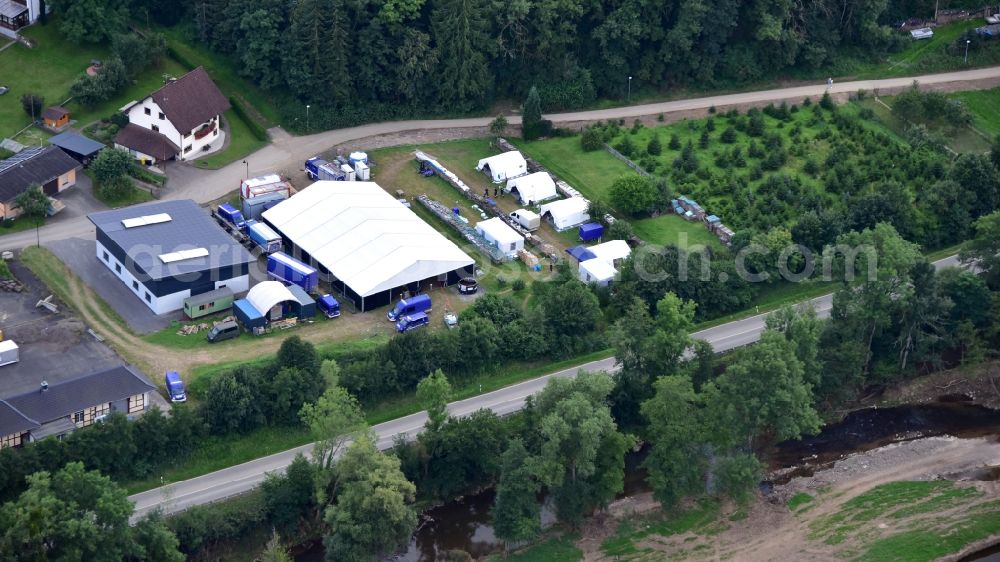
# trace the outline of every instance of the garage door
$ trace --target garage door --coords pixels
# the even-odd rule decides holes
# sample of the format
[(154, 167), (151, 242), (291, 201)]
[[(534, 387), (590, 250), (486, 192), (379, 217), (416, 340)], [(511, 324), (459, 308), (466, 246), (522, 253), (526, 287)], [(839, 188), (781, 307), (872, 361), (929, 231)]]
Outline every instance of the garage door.
[(58, 179), (55, 179), (43, 185), (43, 193), (50, 196), (54, 195), (58, 193)]

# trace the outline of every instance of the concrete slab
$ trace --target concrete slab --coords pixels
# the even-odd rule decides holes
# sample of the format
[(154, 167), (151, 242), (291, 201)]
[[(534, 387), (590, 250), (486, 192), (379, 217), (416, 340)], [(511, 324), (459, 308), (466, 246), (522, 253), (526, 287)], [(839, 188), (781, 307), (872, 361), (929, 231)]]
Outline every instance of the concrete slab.
[(0, 368), (0, 396), (16, 395), (38, 388), (43, 379), (52, 384), (94, 371), (110, 368), (124, 363), (112, 350), (93, 338), (87, 331), (87, 327), (60, 302), (54, 299), (60, 310), (56, 315), (34, 304), (49, 295), (47, 288), (29, 271), (15, 261), (10, 265), (15, 275), (28, 290), (22, 293), (0, 293), (0, 326), (4, 331), (5, 338), (15, 341), (20, 347), (20, 362)]
[(85, 282), (121, 316), (132, 330), (139, 334), (147, 334), (166, 328), (174, 320), (181, 320), (184, 314), (180, 311), (163, 315), (156, 315), (108, 269), (102, 265), (96, 256), (96, 242), (92, 239), (69, 238), (50, 242), (45, 245)]

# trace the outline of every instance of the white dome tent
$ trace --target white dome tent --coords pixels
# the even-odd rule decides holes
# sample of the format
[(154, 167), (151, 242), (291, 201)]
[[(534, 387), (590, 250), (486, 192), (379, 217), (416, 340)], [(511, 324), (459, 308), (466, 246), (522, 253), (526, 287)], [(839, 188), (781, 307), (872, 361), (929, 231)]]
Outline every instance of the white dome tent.
[(506, 187), (506, 191), (510, 193), (516, 193), (521, 203), (525, 205), (532, 205), (558, 196), (555, 183), (547, 172), (537, 172), (535, 173), (508, 180)]

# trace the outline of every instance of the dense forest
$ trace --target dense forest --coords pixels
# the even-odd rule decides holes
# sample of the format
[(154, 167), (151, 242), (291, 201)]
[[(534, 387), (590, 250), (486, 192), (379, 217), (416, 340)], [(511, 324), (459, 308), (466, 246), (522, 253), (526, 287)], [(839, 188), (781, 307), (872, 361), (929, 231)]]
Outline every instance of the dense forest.
[[(653, 89), (687, 85), (714, 87), (751, 82), (792, 70), (818, 70), (847, 55), (866, 58), (900, 49), (907, 39), (890, 28), (902, 18), (932, 16), (935, 3), (928, 0), (822, 0), (796, 3), (767, 0), (670, 0), (665, 2), (642, 0), (589, 1), (405, 0), (105, 0), (101, 1), (53, 0), (65, 32), (93, 41), (113, 37), (131, 16), (139, 22), (188, 28), (192, 41), (235, 61), (244, 76), (277, 95), (287, 116), (302, 114), (304, 104), (313, 104), (314, 127), (323, 128), (345, 123), (347, 113), (373, 120), (409, 115), (457, 113), (483, 108), (499, 97), (521, 99), (531, 85), (537, 85), (546, 111), (585, 106), (600, 97), (622, 98), (629, 87)], [(85, 17), (97, 4), (101, 18)]]

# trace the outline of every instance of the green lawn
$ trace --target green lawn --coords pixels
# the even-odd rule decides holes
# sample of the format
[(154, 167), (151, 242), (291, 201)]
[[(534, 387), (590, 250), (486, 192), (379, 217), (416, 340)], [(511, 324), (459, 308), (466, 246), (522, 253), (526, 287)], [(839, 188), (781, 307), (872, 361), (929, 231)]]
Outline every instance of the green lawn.
[(703, 500), (697, 506), (685, 511), (677, 509), (671, 511), (669, 515), (662, 512), (623, 519), (619, 524), (616, 534), (604, 541), (600, 548), (608, 557), (617, 557), (644, 554), (649, 555), (653, 552), (648, 549), (640, 549), (636, 543), (651, 535), (666, 536), (683, 534), (688, 532), (700, 535), (714, 535), (722, 529), (719, 519), (721, 504), (714, 500)]
[(34, 221), (23, 219), (15, 219), (9, 220), (0, 221), (0, 237), (6, 234), (12, 234), (34, 228), (35, 226)]
[(205, 157), (200, 158), (194, 161), (195, 165), (200, 168), (211, 169), (218, 169), (230, 163), (243, 158), (266, 145), (266, 141), (261, 141), (254, 137), (246, 123), (236, 115), (234, 111), (230, 109), (224, 113), (224, 131), (229, 136), (227, 140), (229, 144), (224, 150)]
[(613, 182), (620, 176), (634, 173), (630, 168), (605, 151), (586, 152), (581, 148), (579, 136), (527, 142), (519, 139), (509, 139), (526, 155), (534, 158), (583, 194), (587, 198), (607, 202), (608, 192)]
[(718, 239), (706, 229), (703, 223), (687, 221), (676, 215), (666, 214), (655, 218), (649, 218), (631, 221), (635, 231), (640, 238), (649, 243), (661, 245), (673, 245), (683, 248), (690, 249), (707, 246), (716, 249), (721, 249), (722, 245)]
[[(109, 116), (130, 102), (141, 100), (164, 85), (165, 77), (179, 77), (187, 72), (183, 66), (168, 57), (164, 57), (159, 66), (145, 70), (126, 88), (106, 102), (92, 108), (85, 108), (74, 102), (68, 106), (72, 113), (71, 118), (77, 120), (76, 126), (79, 127)], [(0, 53), (1, 59), (4, 53)]]
[(94, 197), (110, 208), (120, 208), (150, 201), (154, 199), (153, 195), (145, 188), (137, 186), (124, 197), (111, 199), (113, 198), (103, 197), (99, 189), (94, 189)]
[(995, 88), (988, 90), (960, 92), (949, 95), (953, 98), (960, 100), (970, 109), (974, 116), (974, 126), (984, 133), (991, 136), (1000, 135), (1000, 88)]
[[(932, 125), (928, 129), (943, 137), (948, 147), (956, 152), (963, 153), (971, 152), (980, 153), (989, 149), (989, 141), (980, 133), (968, 126), (964, 126), (956, 128)], [(904, 138), (909, 124), (896, 116), (891, 109), (895, 102), (895, 96), (880, 97), (881, 104), (873, 99), (866, 99), (858, 102), (858, 106), (871, 109), (882, 124), (900, 138)], [(973, 110), (974, 122), (979, 122), (984, 116), (982, 110), (986, 108), (979, 107)]]
[(552, 538), (540, 543), (510, 554), (505, 557), (498, 555), (491, 556), (488, 560), (494, 562), (575, 562), (583, 559), (583, 552), (577, 548), (569, 538), (565, 537)]

